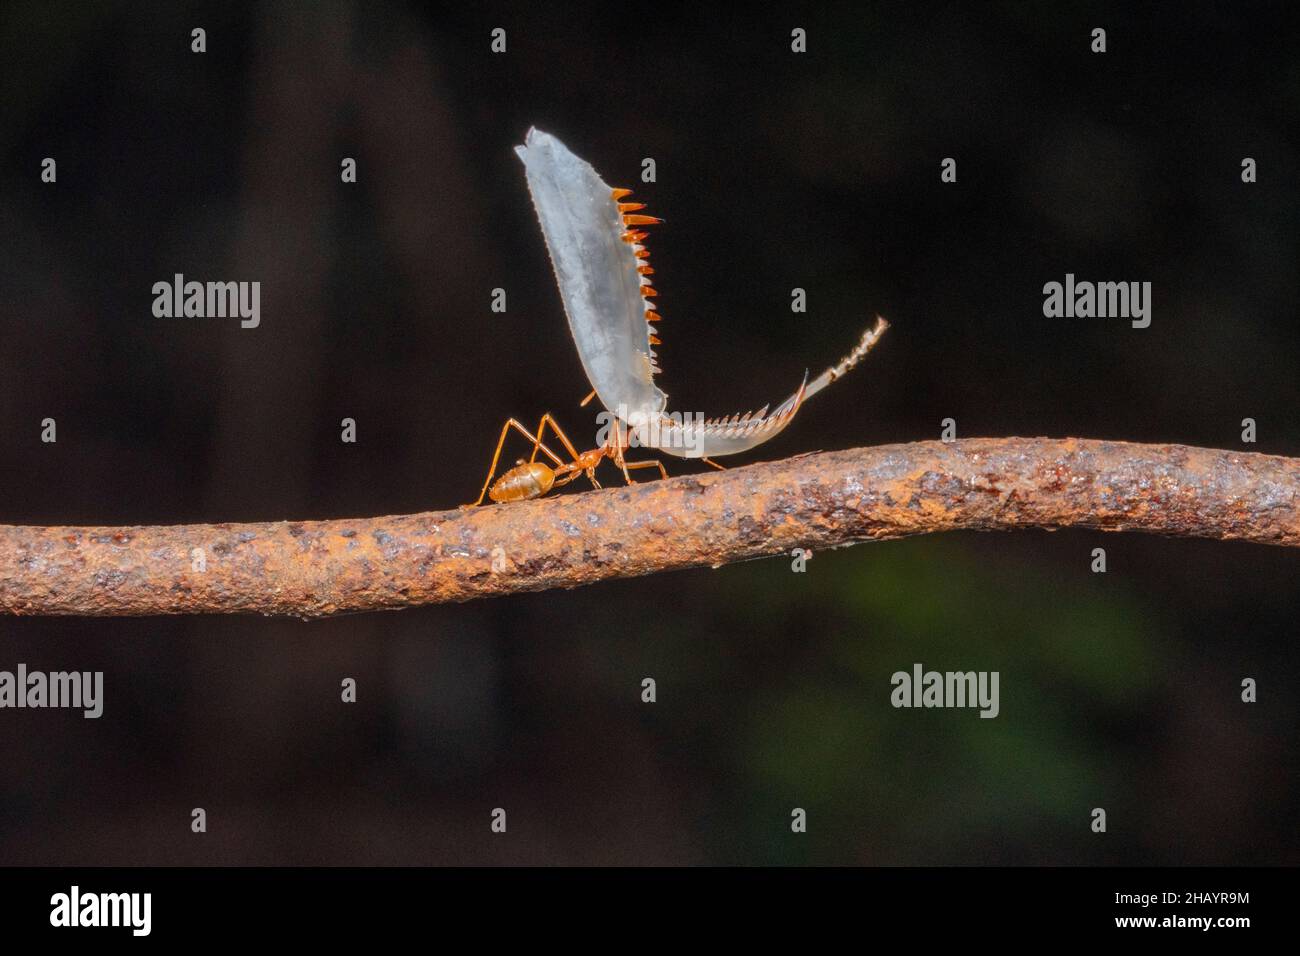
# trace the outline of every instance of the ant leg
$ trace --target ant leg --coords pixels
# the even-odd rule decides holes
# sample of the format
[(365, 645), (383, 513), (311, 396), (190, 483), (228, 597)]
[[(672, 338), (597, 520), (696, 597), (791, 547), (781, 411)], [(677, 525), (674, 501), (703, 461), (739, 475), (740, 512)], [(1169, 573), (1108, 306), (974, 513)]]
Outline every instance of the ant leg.
[(579, 407), (584, 407), (592, 401), (592, 399), (596, 397), (597, 392), (593, 389), (580, 403)]
[(713, 461), (707, 457), (702, 457), (701, 460), (714, 468), (718, 470), (727, 470), (725, 467)]
[(640, 468), (655, 467), (659, 469), (662, 479), (667, 479), (669, 476), (662, 462), (656, 459), (636, 462), (627, 462), (624, 456), (624, 445), (621, 434), (621, 424), (616, 424), (615, 440), (612, 456), (615, 462), (621, 469), (626, 482), (630, 484), (637, 483), (630, 477), (629, 472)]
[(503, 426), (486, 480), (478, 498), (474, 503), (463, 507), (476, 507), (481, 504), (486, 495), (495, 474), (504, 442), (511, 428), (513, 428), (534, 443), (534, 458), (539, 448), (560, 467), (565, 463), (519, 422), (513, 418), (509, 418)]
[(641, 468), (656, 467), (660, 470), (661, 478), (666, 480), (669, 476), (662, 462), (656, 459), (650, 460), (626, 463), (626, 470), (630, 471)]
[(611, 450), (610, 456), (621, 470), (627, 484), (632, 484), (633, 482), (628, 473), (629, 469), (624, 456), (624, 448), (625, 444), (622, 432), (622, 423), (615, 418), (614, 427), (614, 443), (610, 446)]
[[(541, 440), (545, 427), (549, 425), (551, 430), (561, 443), (576, 464), (583, 457), (563, 430), (549, 413), (545, 413), (539, 423), (536, 436), (530, 435), (530, 440), (534, 440), (540, 448), (546, 449)], [(601, 485), (595, 476), (594, 467), (585, 469), (585, 473), (592, 484), (597, 489), (601, 489)], [(573, 477), (557, 483), (564, 484), (578, 476), (575, 470)], [(561, 470), (568, 470), (572, 468), (572, 464), (560, 466)], [(537, 454), (534, 450), (534, 459)]]
[[(572, 459), (580, 458), (578, 451), (550, 414), (546, 412), (539, 422), (535, 439), (530, 435), (530, 440), (535, 440), (539, 447), (544, 447), (541, 442), (545, 427), (549, 424), (552, 430)], [(528, 460), (535, 461), (537, 449), (534, 449), (533, 456)]]
[(622, 423), (615, 421), (615, 439), (610, 456), (621, 470), (627, 484), (635, 484), (628, 471), (648, 467), (658, 467), (662, 478), (666, 479), (668, 475), (661, 462), (654, 460), (628, 463), (625, 458), (626, 448), (631, 446), (622, 438)]

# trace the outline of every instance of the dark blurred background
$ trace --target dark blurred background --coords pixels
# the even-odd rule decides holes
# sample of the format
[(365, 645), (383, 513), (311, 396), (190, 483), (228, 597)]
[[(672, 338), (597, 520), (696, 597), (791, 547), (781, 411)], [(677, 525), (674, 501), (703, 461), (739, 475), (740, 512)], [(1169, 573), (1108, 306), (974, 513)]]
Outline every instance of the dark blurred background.
[[(0, 521), (18, 524), (142, 524), (362, 516), (451, 508), (477, 494), (501, 421), (551, 410), (577, 435), (591, 437), (586, 391), (514, 146), (532, 123), (551, 132), (666, 219), (651, 241), (663, 315), (662, 382), (677, 409), (728, 414), (786, 396), (804, 372), (838, 358), (876, 311), (894, 326), (868, 362), (750, 459), (934, 437), (949, 416), (962, 436), (1071, 435), (1300, 454), (1296, 115), (1300, 69), (1282, 5), (701, 6), (665, 13), (651, 5), (107, 4), (7, 2), (1, 11)], [(939, 536), (817, 554), (803, 575), (779, 559), (458, 606), (300, 622), (236, 618), (0, 621), (0, 668), (104, 670), (106, 713), (0, 711), (0, 863), (838, 863), (1298, 863), (1296, 554), (1254, 545), (1066, 532)], [(889, 675), (914, 664), (1001, 672), (1001, 715), (891, 709)], [(196, 280), (260, 280), (262, 326), (244, 331), (234, 319), (154, 319), (151, 286), (180, 272)], [(1042, 317), (1042, 285), (1065, 277), (1154, 283), (1153, 323)], [(1242, 677), (1259, 680), (1259, 703), (1239, 702)], [(1089, 832), (1091, 808), (1107, 808), (1109, 833)], [(358, 703), (339, 703), (342, 678), (358, 679)], [(190, 833), (190, 808), (207, 809), (208, 833)], [(508, 835), (488, 832), (496, 806), (508, 809)], [(358, 183), (340, 183), (341, 158), (357, 158)], [(57, 158), (58, 184), (39, 182), (43, 157)], [(809, 833), (789, 832), (794, 806), (808, 810)], [(940, 183), (942, 158), (958, 159), (958, 183)], [(807, 289), (808, 313), (790, 313), (791, 288)], [(1108, 53), (1089, 52), (1093, 27), (1107, 29)], [(339, 442), (342, 418), (358, 421), (357, 444)], [(1244, 417), (1258, 420), (1258, 444), (1241, 445)], [(1241, 158), (1258, 161), (1258, 183), (1241, 183)], [(40, 443), (44, 417), (57, 419), (58, 444)], [(792, 28), (807, 29), (808, 53), (790, 52)], [(508, 313), (489, 311), (493, 288), (508, 290)], [(1109, 572), (1089, 572), (1096, 546), (1107, 548)], [(638, 182), (645, 156), (657, 160), (657, 183)], [(645, 676), (657, 679), (658, 703), (640, 703)], [(507, 53), (490, 52), (492, 28), (507, 29)], [(207, 30), (207, 53), (190, 52), (192, 28)]]

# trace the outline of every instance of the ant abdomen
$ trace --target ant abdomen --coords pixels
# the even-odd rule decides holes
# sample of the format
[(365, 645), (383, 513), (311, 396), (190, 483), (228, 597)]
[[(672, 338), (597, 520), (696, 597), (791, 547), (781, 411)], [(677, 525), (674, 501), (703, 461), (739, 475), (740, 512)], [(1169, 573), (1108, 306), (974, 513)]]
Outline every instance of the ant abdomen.
[(552, 468), (541, 462), (521, 462), (501, 476), (490, 488), (487, 496), (494, 502), (501, 503), (525, 500), (540, 497), (548, 493), (555, 483), (556, 475)]

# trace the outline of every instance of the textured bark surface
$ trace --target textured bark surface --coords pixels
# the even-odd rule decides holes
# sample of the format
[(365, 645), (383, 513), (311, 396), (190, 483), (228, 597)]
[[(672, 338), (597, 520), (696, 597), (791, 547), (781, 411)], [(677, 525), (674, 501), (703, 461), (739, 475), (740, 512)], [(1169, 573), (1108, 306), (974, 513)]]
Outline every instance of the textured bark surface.
[(18, 615), (140, 615), (214, 612), (316, 617), (342, 612), (406, 607), (565, 587), (694, 566), (715, 566), (752, 557), (959, 529), (997, 530), (1071, 527), (1243, 540), (1285, 546), (1300, 546), (1300, 460), (1242, 452), (1087, 440), (1006, 438), (914, 443), (800, 456), (787, 460), (522, 503), (410, 515), (321, 521), (133, 527), (0, 527), (0, 608)]

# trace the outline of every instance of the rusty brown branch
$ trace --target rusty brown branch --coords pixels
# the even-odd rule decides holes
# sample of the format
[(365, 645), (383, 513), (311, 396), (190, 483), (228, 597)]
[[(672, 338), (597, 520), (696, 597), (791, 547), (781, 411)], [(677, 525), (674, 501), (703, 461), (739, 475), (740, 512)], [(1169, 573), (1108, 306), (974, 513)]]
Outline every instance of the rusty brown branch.
[(18, 615), (132, 615), (242, 612), (303, 617), (459, 601), (737, 561), (757, 556), (958, 529), (995, 530), (1074, 527), (1300, 545), (1300, 459), (1188, 447), (1085, 440), (1008, 438), (916, 443), (807, 455), (776, 462), (516, 504), (398, 516), (346, 520), (142, 527), (0, 527), (0, 608)]

